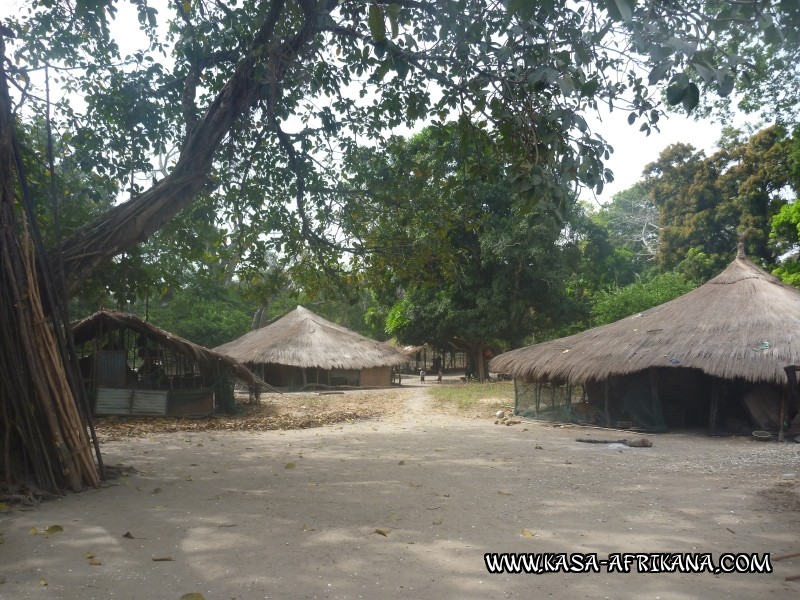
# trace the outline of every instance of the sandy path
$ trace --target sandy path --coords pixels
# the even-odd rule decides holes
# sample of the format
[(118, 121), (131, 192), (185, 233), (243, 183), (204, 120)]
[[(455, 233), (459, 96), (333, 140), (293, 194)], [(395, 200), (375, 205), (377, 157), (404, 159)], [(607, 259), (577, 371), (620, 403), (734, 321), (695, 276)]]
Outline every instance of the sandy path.
[[(483, 564), (485, 552), (598, 552), (601, 558), (613, 552), (768, 552), (776, 555), (800, 551), (800, 509), (796, 480), (783, 482), (782, 473), (800, 471), (800, 445), (759, 444), (742, 439), (713, 439), (685, 434), (655, 436), (653, 449), (616, 449), (574, 442), (577, 436), (615, 437), (599, 430), (562, 429), (530, 423), (505, 428), (483, 419), (461, 419), (434, 411), (422, 388), (410, 388), (402, 409), (379, 420), (297, 431), (176, 433), (108, 443), (104, 449), (107, 462), (131, 465), (138, 471), (105, 489), (69, 496), (32, 510), (0, 513), (0, 598), (116, 599), (176, 599), (195, 591), (210, 599), (307, 598), (509, 598), (554, 597), (686, 599), (691, 598), (797, 598), (800, 585), (783, 579), (800, 572), (800, 559), (777, 562), (773, 574), (608, 574), (490, 575)], [(56, 523), (65, 531), (47, 536), (30, 534)], [(87, 553), (103, 564), (91, 566)], [(168, 557), (174, 560), (154, 562), (153, 557)]]

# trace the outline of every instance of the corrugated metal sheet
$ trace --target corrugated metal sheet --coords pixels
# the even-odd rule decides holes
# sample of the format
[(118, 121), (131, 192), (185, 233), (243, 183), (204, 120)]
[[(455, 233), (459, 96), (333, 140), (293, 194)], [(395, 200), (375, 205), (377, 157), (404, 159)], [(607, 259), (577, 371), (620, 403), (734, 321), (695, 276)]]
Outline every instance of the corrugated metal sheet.
[(131, 405), (133, 397), (133, 390), (129, 389), (111, 388), (98, 388), (95, 414), (100, 415), (131, 415)]
[(96, 362), (95, 366), (96, 372), (95, 378), (98, 386), (102, 386), (110, 388), (125, 386), (127, 356), (125, 351), (98, 351), (96, 357)]
[(131, 414), (136, 415), (166, 415), (167, 403), (168, 392), (155, 390), (136, 390), (133, 395)]

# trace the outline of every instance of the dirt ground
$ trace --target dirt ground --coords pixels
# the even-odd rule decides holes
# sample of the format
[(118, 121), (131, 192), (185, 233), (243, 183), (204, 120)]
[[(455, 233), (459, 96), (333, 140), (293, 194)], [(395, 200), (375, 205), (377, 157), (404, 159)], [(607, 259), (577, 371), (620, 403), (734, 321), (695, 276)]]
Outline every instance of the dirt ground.
[(495, 425), (491, 416), (500, 402), (490, 397), (466, 413), (435, 403), (421, 386), (406, 386), (401, 390), (284, 397), (255, 411), (251, 428), (232, 418), (214, 428), (198, 419), (182, 431), (147, 430), (150, 425), (118, 422), (99, 426), (106, 463), (129, 468), (106, 487), (31, 506), (0, 511), (0, 598), (245, 600), (267, 598), (510, 598), (553, 597), (684, 599), (693, 598), (798, 598), (800, 582), (785, 579), (800, 574), (800, 557), (772, 562), (772, 574), (657, 573), (599, 573), (489, 574), (484, 562), (484, 553), (597, 553), (600, 560), (614, 553), (712, 553), (770, 553), (772, 557), (800, 552), (800, 444), (757, 443), (743, 438), (713, 438), (690, 432), (650, 436), (652, 448), (578, 443), (575, 438), (616, 439), (625, 435), (612, 431), (524, 422), (510, 426)]

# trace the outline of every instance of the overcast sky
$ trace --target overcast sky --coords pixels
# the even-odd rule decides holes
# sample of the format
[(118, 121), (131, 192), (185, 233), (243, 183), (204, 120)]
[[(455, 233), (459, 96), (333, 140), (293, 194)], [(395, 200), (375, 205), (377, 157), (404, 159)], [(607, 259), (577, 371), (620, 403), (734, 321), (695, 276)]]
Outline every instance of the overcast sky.
[[(659, 122), (660, 132), (652, 131), (649, 137), (639, 131), (640, 121), (631, 125), (627, 124), (628, 111), (616, 110), (604, 117), (602, 122), (591, 122), (594, 131), (602, 136), (613, 146), (614, 150), (607, 165), (614, 173), (615, 181), (605, 186), (602, 194), (596, 198), (598, 202), (603, 203), (610, 201), (613, 195), (630, 187), (641, 179), (642, 172), (645, 167), (656, 160), (663, 149), (672, 144), (681, 142), (690, 144), (699, 150), (704, 150), (707, 155), (713, 153), (721, 136), (722, 124), (706, 121), (699, 122), (682, 114), (669, 114), (668, 118), (662, 117)], [(580, 195), (585, 200), (595, 201), (590, 193), (585, 192)]]

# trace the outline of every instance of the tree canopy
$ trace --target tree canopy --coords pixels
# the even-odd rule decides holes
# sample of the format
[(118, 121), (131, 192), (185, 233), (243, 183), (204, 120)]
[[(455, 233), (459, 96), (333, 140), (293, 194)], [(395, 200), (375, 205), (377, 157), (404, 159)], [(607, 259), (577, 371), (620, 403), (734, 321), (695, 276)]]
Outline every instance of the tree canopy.
[(773, 264), (777, 257), (776, 248), (769, 243), (770, 223), (786, 202), (785, 192), (796, 193), (791, 172), (793, 143), (783, 126), (771, 126), (757, 132), (745, 140), (738, 132), (730, 131), (720, 150), (708, 157), (686, 144), (676, 144), (664, 150), (657, 161), (646, 168), (645, 186), (658, 210), (661, 226), (657, 259), (664, 268), (676, 268), (687, 258), (698, 258), (698, 251), (711, 257), (712, 270), (700, 279), (705, 279), (716, 273), (736, 247), (739, 239), (744, 239), (748, 255), (766, 265)]
[[(653, 84), (665, 84), (668, 102), (693, 109), (704, 89), (726, 97), (737, 83), (746, 87), (762, 64), (754, 56), (785, 56), (798, 45), (792, 27), (798, 10), (794, 3), (759, 0), (712, 3), (693, 1), (676, 6), (653, 1), (615, 0), (528, 2), (490, 0), (470, 1), (245, 0), (241, 2), (173, 1), (157, 6), (134, 0), (140, 26), (148, 41), (147, 47), (122, 53), (113, 22), (119, 5), (113, 0), (34, 2), (4, 24), (16, 35), (10, 69), (26, 103), (42, 113), (31, 72), (49, 64), (54, 83), (74, 92), (57, 105), (56, 117), (74, 146), (81, 149), (79, 163), (85, 171), (116, 181), (130, 199), (73, 232), (59, 248), (72, 292), (106, 259), (129, 250), (169, 222), (199, 195), (209, 193), (238, 234), (225, 240), (247, 259), (253, 246), (270, 239), (277, 250), (296, 254), (307, 243), (319, 254), (337, 246), (330, 225), (339, 205), (341, 156), (355, 147), (381, 138), (394, 128), (464, 113), (511, 158), (511, 190), (532, 202), (566, 198), (565, 183), (586, 185), (599, 190), (612, 175), (603, 165), (612, 149), (588, 127), (584, 115), (602, 104), (630, 111), (630, 121), (647, 130), (657, 124), (663, 104)], [(160, 155), (166, 164), (162, 170), (154, 164)]]

